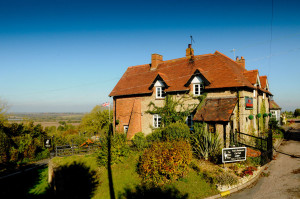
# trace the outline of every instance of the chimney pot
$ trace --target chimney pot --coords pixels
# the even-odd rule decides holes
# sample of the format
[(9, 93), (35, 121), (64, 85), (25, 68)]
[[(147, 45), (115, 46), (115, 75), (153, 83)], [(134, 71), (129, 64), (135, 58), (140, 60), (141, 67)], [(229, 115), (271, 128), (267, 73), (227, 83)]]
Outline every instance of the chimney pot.
[(240, 60), (237, 55), (236, 62), (239, 63), (244, 69), (245, 67), (245, 60), (243, 56), (241, 56)]
[(186, 57), (189, 58), (193, 57), (194, 55), (194, 51), (191, 44), (188, 44), (188, 48), (186, 50)]

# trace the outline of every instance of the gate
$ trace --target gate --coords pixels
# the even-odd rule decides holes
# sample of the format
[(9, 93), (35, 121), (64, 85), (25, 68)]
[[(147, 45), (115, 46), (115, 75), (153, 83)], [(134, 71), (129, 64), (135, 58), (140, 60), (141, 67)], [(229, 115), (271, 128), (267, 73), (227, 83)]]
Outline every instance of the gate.
[(55, 151), (53, 155), (54, 156), (62, 157), (65, 156), (69, 156), (82, 154), (86, 154), (91, 153), (97, 150), (100, 147), (97, 145), (93, 145), (81, 147), (77, 145), (64, 145), (60, 146), (57, 146), (55, 147)]
[(269, 129), (268, 136), (264, 137), (259, 137), (251, 135), (236, 131), (231, 137), (231, 143), (235, 145), (236, 146), (244, 146), (259, 150), (261, 153), (260, 162), (261, 160), (261, 165), (264, 165), (272, 160), (273, 156), (273, 148), (272, 131), (270, 130)]

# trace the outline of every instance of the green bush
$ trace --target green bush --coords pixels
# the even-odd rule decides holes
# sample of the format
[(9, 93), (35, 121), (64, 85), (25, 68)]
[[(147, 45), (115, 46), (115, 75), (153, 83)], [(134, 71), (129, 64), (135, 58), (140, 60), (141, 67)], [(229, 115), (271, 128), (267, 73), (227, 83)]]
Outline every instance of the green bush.
[(140, 133), (135, 134), (132, 141), (133, 145), (133, 147), (137, 149), (137, 150), (141, 150), (147, 147), (148, 147), (148, 142), (146, 138), (142, 132), (138, 132)]
[(163, 140), (162, 139), (162, 129), (156, 129), (155, 131), (150, 134), (146, 136), (147, 141), (151, 142), (155, 142)]
[(217, 161), (220, 154), (221, 154), (220, 141), (218, 136), (217, 133), (209, 133), (206, 128), (206, 124), (204, 123), (197, 123), (195, 124), (194, 125), (194, 131), (191, 135), (191, 141), (193, 149), (193, 151), (196, 157), (201, 158), (199, 159), (204, 158), (205, 160), (209, 159), (213, 161)]
[(217, 184), (222, 185), (234, 185), (238, 183), (238, 178), (235, 174), (228, 172), (222, 172), (220, 175), (216, 176), (216, 180)]
[(273, 130), (274, 130), (280, 127), (278, 127), (278, 122), (275, 118), (271, 118), (269, 122), (269, 128)]
[(184, 176), (192, 159), (191, 147), (189, 143), (185, 141), (181, 140), (182, 141), (175, 141), (157, 142), (153, 144), (150, 148), (145, 150), (142, 156), (140, 157), (138, 167), (138, 172), (142, 178), (142, 183), (149, 184), (157, 186), (177, 179)]
[(110, 144), (111, 165), (112, 164), (116, 164), (114, 163), (122, 162), (124, 158), (128, 157), (129, 153), (129, 147), (127, 143), (126, 135), (124, 134), (118, 134), (118, 133), (112, 136), (106, 136), (101, 142), (99, 151), (97, 153), (97, 160), (99, 165), (102, 166), (106, 166), (108, 165), (109, 147), (109, 142)]
[(177, 123), (172, 123), (167, 126), (166, 127), (162, 129), (162, 138), (164, 141), (169, 140), (169, 141), (176, 140), (184, 139), (185, 140), (189, 140), (190, 136), (190, 130), (188, 126), (184, 123), (176, 122)]
[(147, 140), (152, 142), (159, 141), (163, 141), (182, 140), (180, 139), (189, 140), (190, 138), (190, 130), (188, 126), (184, 123), (178, 122), (174, 123), (172, 123), (167, 126), (166, 127), (154, 130), (154, 132), (147, 136)]

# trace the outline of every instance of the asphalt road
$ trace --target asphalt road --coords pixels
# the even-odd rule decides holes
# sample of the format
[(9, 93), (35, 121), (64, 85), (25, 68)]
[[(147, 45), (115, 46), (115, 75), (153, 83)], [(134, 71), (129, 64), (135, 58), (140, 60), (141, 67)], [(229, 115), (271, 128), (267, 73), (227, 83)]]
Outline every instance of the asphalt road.
[(263, 172), (270, 175), (266, 177), (261, 177), (253, 186), (245, 189), (237, 193), (233, 193), (232, 195), (226, 198), (235, 199), (289, 199), (300, 198), (300, 123), (296, 123), (293, 130), (291, 132), (289, 139), (284, 141), (277, 151), (275, 158), (268, 166), (270, 166)]

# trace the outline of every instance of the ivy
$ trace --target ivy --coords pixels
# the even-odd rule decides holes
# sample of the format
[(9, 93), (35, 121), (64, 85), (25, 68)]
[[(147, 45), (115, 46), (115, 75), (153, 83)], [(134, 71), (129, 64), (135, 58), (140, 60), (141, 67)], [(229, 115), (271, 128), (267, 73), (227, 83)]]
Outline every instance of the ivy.
[[(265, 129), (266, 118), (264, 117), (260, 118), (259, 119), (260, 128), (263, 132)], [(260, 113), (264, 115), (266, 113), (265, 100), (264, 98), (262, 101), (262, 103)]]
[(185, 123), (186, 117), (191, 114), (191, 113), (195, 108), (198, 105), (194, 104), (190, 104), (186, 105), (184, 103), (184, 98), (182, 97), (176, 101), (171, 95), (167, 95), (165, 98), (165, 103), (163, 107), (159, 107), (157, 106), (151, 101), (148, 106), (149, 110), (145, 112), (148, 113), (153, 114), (157, 114), (161, 116), (161, 121), (162, 127), (168, 126), (169, 124), (177, 122), (184, 123)]

